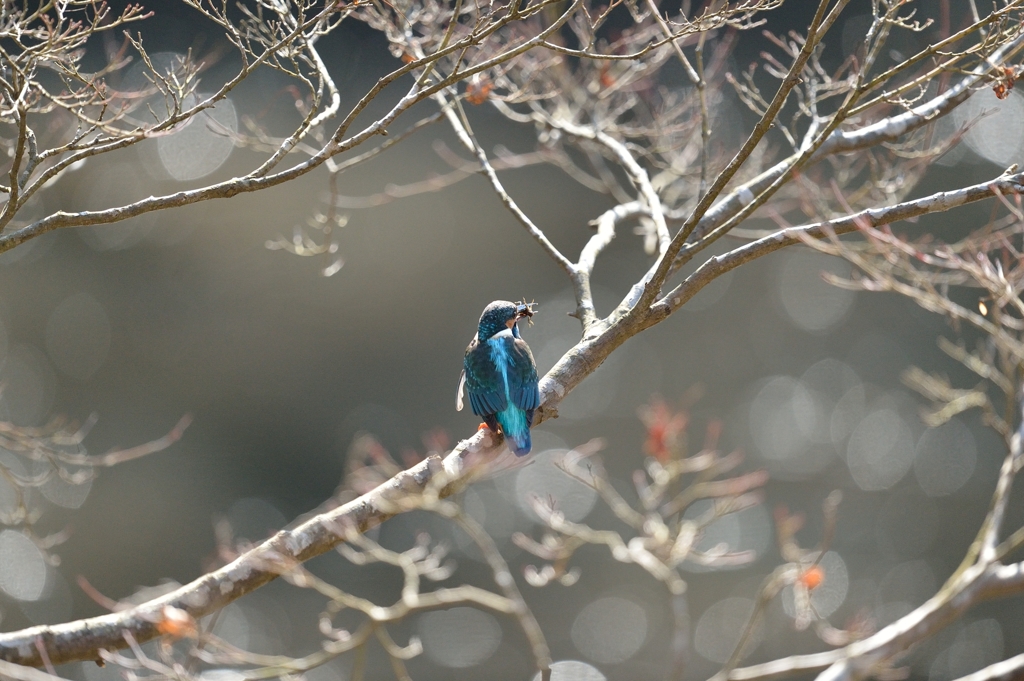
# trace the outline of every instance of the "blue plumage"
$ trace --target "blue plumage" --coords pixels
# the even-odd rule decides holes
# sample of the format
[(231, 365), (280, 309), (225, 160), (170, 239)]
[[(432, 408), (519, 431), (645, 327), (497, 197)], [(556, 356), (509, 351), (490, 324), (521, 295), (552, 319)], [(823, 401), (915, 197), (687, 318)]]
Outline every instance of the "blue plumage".
[(466, 350), (463, 375), (459, 392), (458, 409), (462, 408), (462, 385), (466, 387), (473, 413), (479, 415), (493, 432), (501, 432), (505, 437), (507, 445), (518, 457), (527, 454), (531, 448), (530, 429), (535, 411), (540, 405), (536, 365), (529, 347), (519, 334), (517, 320), (533, 313), (527, 305), (517, 305), (507, 301), (495, 301), (486, 307), (480, 319), (478, 332)]

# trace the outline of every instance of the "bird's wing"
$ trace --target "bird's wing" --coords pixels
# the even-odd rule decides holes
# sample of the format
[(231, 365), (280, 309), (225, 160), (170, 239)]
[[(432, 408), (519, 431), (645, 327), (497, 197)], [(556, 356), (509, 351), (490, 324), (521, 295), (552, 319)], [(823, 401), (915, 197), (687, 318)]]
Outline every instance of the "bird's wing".
[(466, 384), (466, 374), (465, 369), (461, 372), (457, 393), (456, 407), (457, 411), (462, 411), (464, 404), (463, 400), (465, 384)]
[(509, 355), (512, 360), (508, 371), (509, 393), (512, 403), (524, 410), (529, 411), (537, 409), (540, 405), (540, 398), (538, 386), (538, 376), (535, 362), (531, 351), (526, 342), (518, 338), (511, 339)]
[(491, 348), (486, 344), (474, 339), (467, 349), (464, 361), (465, 383), (473, 413), (481, 416), (497, 414), (505, 409), (507, 405), (502, 374), (496, 366), (491, 356)]

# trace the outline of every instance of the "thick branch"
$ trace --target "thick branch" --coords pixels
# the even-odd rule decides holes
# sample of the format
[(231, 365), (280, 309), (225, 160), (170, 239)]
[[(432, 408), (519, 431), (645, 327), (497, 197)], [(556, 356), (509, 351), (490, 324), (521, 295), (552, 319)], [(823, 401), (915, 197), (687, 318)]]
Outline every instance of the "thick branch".
[[(488, 448), (483, 432), (463, 441), (446, 458), (432, 457), (401, 473), (372, 491), (336, 509), (314, 516), (293, 529), (284, 530), (229, 564), (161, 597), (127, 610), (59, 625), (41, 626), (0, 635), (0, 660), (31, 666), (44, 665), (36, 641), (41, 641), (52, 664), (99, 659), (98, 650), (126, 648), (125, 631), (141, 643), (159, 636), (157, 627), (165, 607), (179, 608), (198, 618), (213, 612), (275, 579), (291, 565), (325, 553), (343, 541), (339, 528), (357, 528), (360, 532), (377, 525), (394, 515), (396, 500), (423, 492), (443, 472), (446, 485), (441, 495), (447, 496), (468, 484), (486, 467), (471, 464), (490, 461), (505, 448)], [(621, 322), (604, 328), (601, 334), (583, 340), (567, 352), (541, 382), (542, 405), (536, 417), (538, 422), (551, 417), (555, 406), (627, 339), (641, 330), (640, 325)]]
[[(354, 527), (364, 531), (393, 516), (396, 499), (422, 492), (444, 470), (447, 495), (471, 482), (481, 470), (470, 463), (489, 459), (498, 451), (487, 447), (482, 432), (460, 443), (443, 461), (435, 456), (401, 473), (369, 493), (338, 508), (311, 518), (294, 529), (283, 531), (226, 566), (164, 596), (131, 609), (76, 622), (0, 634), (0, 659), (36, 667), (43, 663), (35, 641), (41, 640), (53, 665), (76, 660), (97, 659), (98, 650), (125, 647), (124, 631), (142, 642), (156, 637), (164, 606), (180, 608), (197, 618), (209, 614), (278, 577), (288, 566), (322, 554), (344, 541), (337, 528)], [(538, 423), (551, 416), (556, 405), (627, 339), (652, 324), (622, 316), (572, 347), (541, 381), (542, 405), (537, 414)], [(997, 189), (1002, 192), (1024, 191), (1021, 175), (996, 179), (993, 183), (940, 194), (886, 209), (864, 212), (832, 223), (834, 231), (853, 231), (859, 218), (878, 224), (928, 212), (943, 210), (993, 195)], [(803, 230), (802, 236), (825, 236), (825, 224), (783, 231), (737, 250), (726, 263), (731, 267), (800, 240), (795, 230)], [(982, 597), (1024, 589), (1024, 575), (1006, 568), (982, 578), (970, 571), (964, 572), (965, 585), (981, 584)], [(744, 679), (745, 669), (732, 671), (730, 679)], [(676, 308), (666, 305), (657, 318), (664, 318)], [(726, 255), (708, 262), (710, 267), (730, 256)], [(709, 276), (698, 271), (694, 276)]]

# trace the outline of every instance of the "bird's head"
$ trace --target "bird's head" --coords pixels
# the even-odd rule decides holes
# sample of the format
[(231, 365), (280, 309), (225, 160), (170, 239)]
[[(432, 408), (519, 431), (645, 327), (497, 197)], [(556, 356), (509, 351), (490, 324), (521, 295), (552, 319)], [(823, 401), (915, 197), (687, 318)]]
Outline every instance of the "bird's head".
[(520, 318), (533, 316), (534, 312), (530, 304), (518, 304), (501, 300), (490, 303), (484, 310), (479, 321), (478, 339), (482, 342), (507, 329), (511, 329), (514, 335), (518, 338), (518, 330), (516, 323)]

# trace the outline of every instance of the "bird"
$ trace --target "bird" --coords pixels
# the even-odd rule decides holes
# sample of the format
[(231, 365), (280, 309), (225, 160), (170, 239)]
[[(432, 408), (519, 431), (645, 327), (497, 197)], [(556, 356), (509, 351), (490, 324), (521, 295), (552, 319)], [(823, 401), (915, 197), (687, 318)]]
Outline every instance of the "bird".
[(520, 335), (517, 323), (520, 319), (533, 317), (534, 311), (531, 304), (498, 300), (487, 305), (479, 320), (478, 331), (467, 348), (457, 396), (457, 411), (463, 409), (463, 387), (468, 394), (473, 413), (482, 417), (485, 424), (494, 433), (502, 433), (509, 448), (518, 456), (526, 456), (532, 447), (530, 431), (535, 411), (541, 405), (536, 364), (530, 348)]

